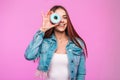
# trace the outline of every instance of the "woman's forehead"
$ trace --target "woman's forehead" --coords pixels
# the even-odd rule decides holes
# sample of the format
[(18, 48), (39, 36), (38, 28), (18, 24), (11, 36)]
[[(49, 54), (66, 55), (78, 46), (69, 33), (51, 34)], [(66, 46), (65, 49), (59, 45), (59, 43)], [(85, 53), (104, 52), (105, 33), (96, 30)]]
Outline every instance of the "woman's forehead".
[(66, 12), (62, 9), (60, 8), (55, 11), (55, 12), (62, 15), (66, 15)]

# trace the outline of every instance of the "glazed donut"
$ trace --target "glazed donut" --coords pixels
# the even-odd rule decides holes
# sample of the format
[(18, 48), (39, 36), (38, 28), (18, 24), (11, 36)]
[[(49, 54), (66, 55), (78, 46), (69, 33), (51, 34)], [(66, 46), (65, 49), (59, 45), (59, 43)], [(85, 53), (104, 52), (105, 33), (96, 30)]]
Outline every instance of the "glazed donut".
[(59, 14), (55, 13), (54, 13), (50, 15), (50, 19), (51, 23), (55, 24), (60, 22), (61, 18)]

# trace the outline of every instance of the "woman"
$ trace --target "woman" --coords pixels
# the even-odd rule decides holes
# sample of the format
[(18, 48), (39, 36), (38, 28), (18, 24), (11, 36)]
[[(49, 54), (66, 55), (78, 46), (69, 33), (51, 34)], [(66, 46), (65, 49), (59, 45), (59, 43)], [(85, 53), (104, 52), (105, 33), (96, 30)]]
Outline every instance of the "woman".
[[(67, 11), (64, 7), (59, 5), (54, 5), (47, 14), (42, 14), (43, 19), (43, 23), (39, 30), (36, 32), (32, 40), (26, 49), (25, 54), (25, 58), (28, 60), (35, 60), (40, 58), (38, 67), (37, 68), (37, 72), (35, 73), (39, 74), (40, 78), (44, 78), (48, 80), (85, 80), (86, 70), (85, 61), (86, 63), (86, 57), (88, 56), (87, 51), (86, 45), (84, 41), (77, 33), (73, 27), (72, 23), (71, 22)], [(52, 14), (55, 13), (59, 14), (61, 18), (60, 22), (56, 24), (52, 24), (50, 20), (50, 15)]]

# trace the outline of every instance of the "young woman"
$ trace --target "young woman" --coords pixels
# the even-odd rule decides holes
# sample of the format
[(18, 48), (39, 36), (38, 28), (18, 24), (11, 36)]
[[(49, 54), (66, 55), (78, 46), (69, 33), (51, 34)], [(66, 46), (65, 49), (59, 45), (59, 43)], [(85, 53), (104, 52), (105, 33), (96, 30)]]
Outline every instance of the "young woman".
[[(70, 19), (67, 11), (64, 7), (59, 5), (54, 5), (47, 13), (47, 14), (42, 13), (43, 21), (42, 25), (38, 31), (35, 34), (32, 41), (30, 43), (26, 49), (25, 54), (25, 58), (28, 60), (34, 60), (39, 59), (39, 65), (38, 65), (36, 74), (38, 75), (39, 73), (40, 78), (44, 78), (46, 80), (85, 80), (86, 70), (86, 57), (88, 56), (87, 51), (86, 45), (83, 39), (78, 35), (73, 26)], [(50, 20), (50, 15), (54, 13), (58, 13), (61, 18), (60, 22), (55, 24), (52, 24)]]

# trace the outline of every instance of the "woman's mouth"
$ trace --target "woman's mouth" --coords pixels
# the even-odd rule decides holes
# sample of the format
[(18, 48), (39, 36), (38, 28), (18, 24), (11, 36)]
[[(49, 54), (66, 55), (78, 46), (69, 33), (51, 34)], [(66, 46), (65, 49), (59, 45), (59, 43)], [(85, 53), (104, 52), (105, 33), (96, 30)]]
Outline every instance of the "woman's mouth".
[(61, 24), (58, 26), (63, 27), (65, 26), (65, 24)]

